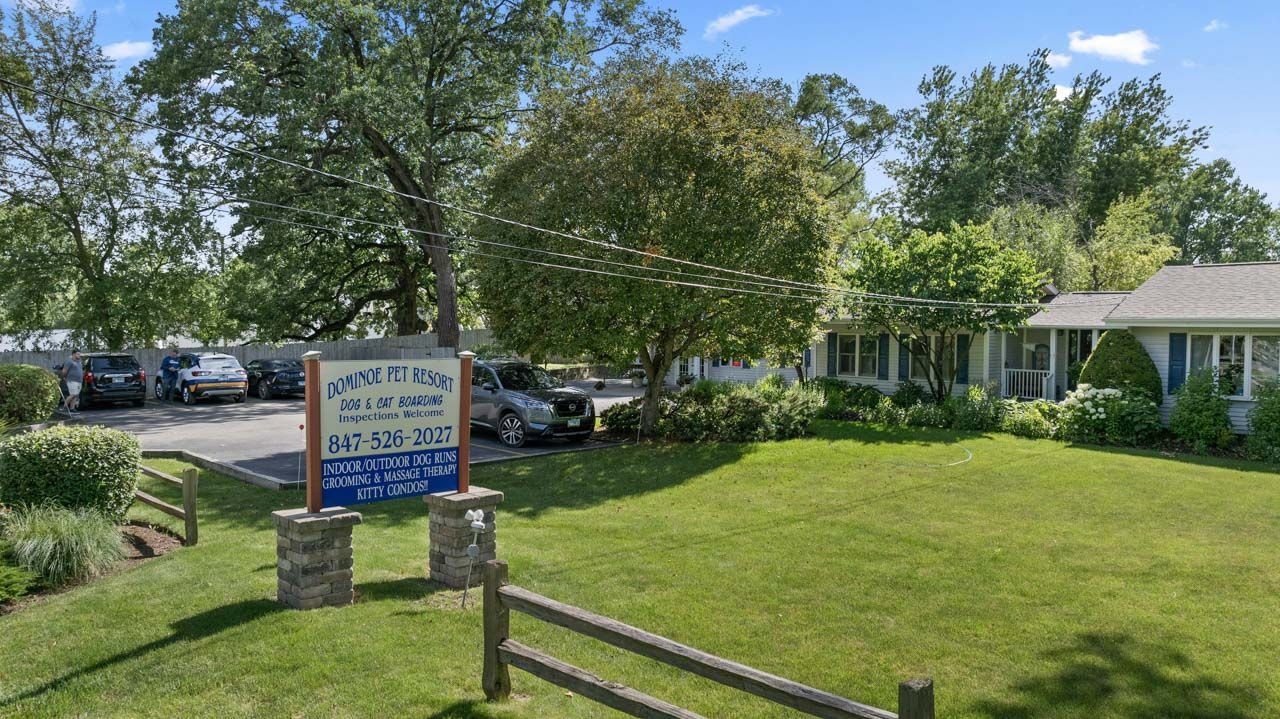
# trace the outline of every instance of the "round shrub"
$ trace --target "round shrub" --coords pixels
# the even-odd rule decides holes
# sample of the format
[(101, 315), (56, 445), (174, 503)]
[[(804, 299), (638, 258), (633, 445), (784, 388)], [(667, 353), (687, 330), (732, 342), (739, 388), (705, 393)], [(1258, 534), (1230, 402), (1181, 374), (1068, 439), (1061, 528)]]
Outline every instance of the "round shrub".
[(1079, 380), (1081, 388), (1086, 385), (1099, 388), (1136, 389), (1141, 391), (1158, 404), (1163, 400), (1161, 381), (1156, 366), (1143, 346), (1131, 333), (1125, 330), (1108, 330), (1100, 338), (1097, 346), (1080, 371)]
[(1144, 444), (1156, 436), (1161, 428), (1158, 406), (1141, 390), (1127, 392), (1114, 388), (1095, 388), (1083, 383), (1077, 390), (1069, 392), (1060, 409), (1059, 433), (1068, 441), (1135, 446)]
[(87, 579), (102, 573), (124, 557), (120, 531), (111, 518), (91, 509), (73, 510), (47, 504), (16, 509), (6, 523), (6, 542), (14, 562), (52, 586)]
[(737, 391), (716, 396), (712, 402), (710, 415), (716, 418), (716, 439), (727, 442), (748, 442), (769, 439), (770, 433), (766, 418), (769, 408), (768, 402), (757, 392), (745, 391)]
[(101, 427), (67, 426), (12, 436), (0, 443), (0, 502), (13, 506), (49, 503), (72, 509), (86, 508), (98, 511), (110, 518), (120, 520), (132, 502), (138, 476), (138, 467), (141, 457), (139, 443), (133, 435), (117, 430)]
[(923, 385), (907, 380), (899, 381), (892, 396), (893, 403), (900, 408), (906, 409), (914, 405), (932, 401), (932, 397)]
[(29, 570), (0, 561), (0, 605), (11, 602), (24, 596), (37, 586), (39, 582), (39, 576)]
[(61, 397), (58, 378), (49, 370), (31, 365), (0, 365), (0, 424), (6, 421), (18, 424), (25, 424), (43, 421), (58, 407)]
[(642, 407), (643, 401), (640, 397), (629, 402), (615, 404), (605, 409), (600, 416), (601, 421), (610, 431), (634, 434), (640, 427)]
[(1055, 433), (1054, 416), (1057, 405), (1041, 400), (1031, 402), (1010, 401), (1002, 413), (999, 430), (1018, 436), (1036, 439), (1051, 438)]
[(1280, 383), (1272, 381), (1255, 383), (1253, 390), (1254, 406), (1249, 412), (1249, 417), (1251, 432), (1246, 441), (1246, 447), (1249, 455), (1257, 459), (1275, 462), (1280, 462)]
[(971, 385), (963, 396), (948, 398), (945, 407), (952, 428), (959, 430), (968, 430), (987, 431), (997, 429), (1003, 412), (1003, 404), (993, 389), (982, 385)]
[(1229, 415), (1230, 402), (1222, 393), (1218, 379), (1209, 368), (1189, 375), (1177, 394), (1177, 400), (1170, 417), (1170, 430), (1179, 439), (1191, 445), (1196, 452), (1204, 453), (1211, 448), (1225, 449), (1235, 442)]
[(945, 428), (951, 424), (944, 407), (938, 404), (921, 402), (907, 407), (904, 411), (904, 422), (909, 426), (922, 427)]
[(768, 404), (765, 418), (770, 437), (775, 440), (789, 439), (803, 436), (808, 430), (812, 418), (816, 417), (823, 407), (824, 399), (820, 391), (796, 383), (783, 391)]

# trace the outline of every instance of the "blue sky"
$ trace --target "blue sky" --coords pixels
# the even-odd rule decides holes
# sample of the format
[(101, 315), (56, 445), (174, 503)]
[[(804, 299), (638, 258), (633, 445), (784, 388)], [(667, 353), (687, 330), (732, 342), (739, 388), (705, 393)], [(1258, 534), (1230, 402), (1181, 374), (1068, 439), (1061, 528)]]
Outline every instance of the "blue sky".
[[(1280, 5), (1265, 2), (1209, 3), (1105, 2), (1042, 3), (1032, 2), (933, 2), (841, 0), (728, 0), (650, 0), (656, 5), (674, 8), (686, 29), (684, 52), (711, 55), (728, 48), (759, 73), (793, 82), (812, 72), (835, 72), (850, 78), (866, 95), (897, 109), (915, 104), (918, 80), (935, 65), (945, 64), (963, 72), (987, 63), (1022, 62), (1035, 47), (1049, 48), (1066, 64), (1055, 71), (1056, 81), (1067, 87), (1075, 74), (1098, 70), (1117, 80), (1160, 74), (1174, 98), (1174, 116), (1213, 128), (1206, 159), (1224, 157), (1237, 166), (1240, 176), (1280, 203), (1280, 74), (1275, 59), (1280, 31)], [(156, 14), (172, 11), (172, 2), (129, 0), (78, 0), (80, 10), (99, 12), (99, 39), (127, 65), (146, 54)]]

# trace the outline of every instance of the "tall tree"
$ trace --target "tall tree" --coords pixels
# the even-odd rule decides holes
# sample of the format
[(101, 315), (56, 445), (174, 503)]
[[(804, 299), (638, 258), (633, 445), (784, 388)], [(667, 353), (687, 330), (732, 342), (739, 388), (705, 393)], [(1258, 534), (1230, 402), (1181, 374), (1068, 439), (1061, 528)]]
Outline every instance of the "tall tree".
[(830, 74), (813, 74), (805, 77), (800, 84), (795, 101), (795, 115), (818, 149), (821, 173), (827, 178), (822, 194), (829, 199), (848, 197), (853, 203), (864, 198), (866, 168), (891, 148), (897, 119), (887, 107), (863, 96), (857, 87), (841, 76)]
[(1148, 279), (1165, 264), (1178, 256), (1178, 248), (1172, 244), (1168, 235), (1156, 230), (1157, 220), (1150, 191), (1133, 198), (1121, 197), (1109, 210), (1105, 220), (1084, 248), (1087, 265), (1086, 275), (1089, 283), (1084, 289), (1097, 290), (1133, 290)]
[[(360, 0), (340, 4), (307, 0), (191, 0), (179, 4), (176, 14), (161, 17), (155, 34), (156, 56), (140, 65), (134, 79), (159, 101), (159, 116), (169, 125), (399, 193), (395, 195), (232, 152), (209, 163), (209, 152), (167, 135), (170, 157), (192, 181), (215, 181), (240, 195), (301, 207), (338, 210), (338, 214), (404, 226), (428, 262), (434, 279), (435, 318), (430, 324), (444, 345), (456, 345), (460, 326), (457, 270), (450, 252), (456, 242), (446, 236), (467, 229), (468, 217), (448, 213), (438, 202), (472, 203), (472, 185), (510, 124), (531, 108), (527, 100), (540, 88), (576, 75), (598, 53), (642, 46), (671, 46), (679, 28), (669, 13), (649, 11), (637, 0)], [(386, 282), (380, 287), (347, 288), (352, 297), (377, 295), (398, 304), (399, 332), (419, 331), (417, 290)], [(374, 232), (366, 244), (384, 245), (384, 261), (392, 263), (403, 254), (402, 243), (386, 243)], [(351, 256), (348, 271), (376, 246)], [(333, 284), (319, 289), (322, 297), (336, 289)]]
[(1236, 262), (1280, 260), (1280, 212), (1270, 205), (1265, 194), (1241, 181), (1230, 163), (1224, 159), (1217, 159), (1207, 164), (1196, 166), (1182, 181), (1164, 186), (1156, 203), (1160, 209), (1162, 229), (1170, 234), (1174, 243), (1181, 251), (1180, 262)]
[[(746, 77), (739, 68), (704, 60), (675, 62), (651, 58), (614, 62), (581, 92), (543, 96), (543, 111), (527, 120), (520, 139), (490, 180), (490, 210), (496, 215), (525, 218), (539, 225), (636, 250), (798, 282), (822, 282), (829, 263), (832, 219), (820, 192), (812, 146), (795, 121), (786, 87)], [(809, 342), (818, 305), (787, 290), (734, 283), (734, 275), (692, 282), (768, 292), (759, 295), (591, 274), (494, 258), (480, 258), (477, 276), (481, 302), (499, 339), (520, 351), (575, 355), (586, 353), (607, 361), (629, 362), (638, 355), (651, 381), (645, 394), (642, 427), (650, 433), (656, 423), (662, 379), (677, 356), (706, 353), (758, 357), (773, 343), (801, 346)], [(481, 237), (528, 247), (591, 255), (638, 266), (629, 269), (503, 250), (506, 256), (616, 272), (623, 275), (689, 281), (683, 277), (643, 271), (646, 267), (708, 272), (492, 222), (483, 222), (476, 228)]]
[[(201, 258), (217, 234), (200, 214), (194, 198), (165, 193), (150, 140), (139, 128), (35, 92), (4, 85), (0, 87), (0, 197), (8, 206), (6, 231), (0, 231), (0, 286), (5, 287), (7, 322), (16, 331), (45, 329), (53, 316), (67, 323), (80, 340), (115, 349), (131, 343), (149, 343), (183, 330), (199, 308), (190, 284), (204, 279), (211, 269)], [(94, 41), (94, 22), (51, 3), (20, 1), (7, 18), (0, 10), (0, 54), (7, 79), (123, 113), (139, 113), (141, 104), (114, 77), (112, 65)]]
[(1009, 331), (1024, 322), (1031, 311), (1017, 305), (1036, 301), (1043, 279), (1030, 256), (1021, 251), (1002, 247), (992, 236), (990, 224), (976, 225), (954, 225), (946, 233), (929, 233), (916, 229), (903, 238), (869, 238), (856, 245), (854, 259), (845, 275), (849, 286), (858, 291), (938, 301), (942, 303), (882, 302), (867, 300), (854, 305), (854, 315), (870, 326), (886, 326), (897, 336), (908, 338), (911, 361), (917, 363), (935, 400), (942, 401), (951, 394), (959, 367), (956, 357), (958, 335), (993, 330)]

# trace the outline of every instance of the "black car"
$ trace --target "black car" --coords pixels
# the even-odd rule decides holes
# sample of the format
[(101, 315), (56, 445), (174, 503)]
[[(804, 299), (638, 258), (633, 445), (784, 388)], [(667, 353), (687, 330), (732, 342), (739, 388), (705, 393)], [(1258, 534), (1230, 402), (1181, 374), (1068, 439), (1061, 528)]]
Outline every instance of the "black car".
[(294, 359), (264, 359), (250, 361), (245, 367), (248, 377), (249, 387), (259, 398), (265, 400), (280, 396), (299, 396), (305, 393), (305, 376), (302, 361)]
[(80, 407), (85, 408), (98, 404), (128, 402), (136, 406), (143, 406), (146, 398), (146, 372), (134, 356), (124, 353), (86, 353), (81, 356), (84, 376), (80, 394)]

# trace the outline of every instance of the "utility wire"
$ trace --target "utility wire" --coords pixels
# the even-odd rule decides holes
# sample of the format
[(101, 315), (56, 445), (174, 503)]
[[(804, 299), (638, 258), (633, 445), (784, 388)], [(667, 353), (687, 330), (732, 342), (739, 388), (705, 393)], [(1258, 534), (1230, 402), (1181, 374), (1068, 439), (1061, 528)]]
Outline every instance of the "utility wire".
[(533, 225), (433, 199), (410, 194), (330, 172), (232, 145), (191, 133), (170, 128), (101, 106), (67, 97), (53, 92), (0, 77), (0, 82), (11, 87), (43, 95), (55, 100), (105, 114), (120, 120), (208, 145), (230, 153), (236, 153), (385, 193), (529, 230), (553, 235), (580, 242), (719, 272), (734, 274), (810, 290), (814, 289), (854, 296), (893, 300), (906, 303), (993, 308), (1043, 309), (1043, 303), (992, 303), (973, 301), (939, 300), (861, 291), (833, 286), (784, 279), (687, 260), (592, 239)]

